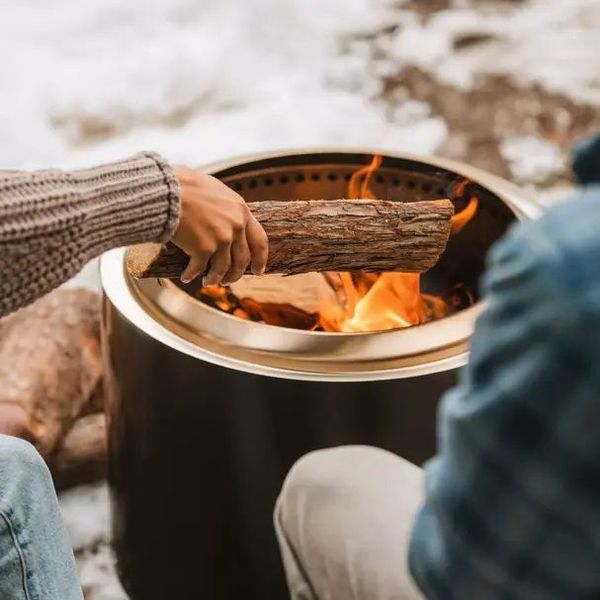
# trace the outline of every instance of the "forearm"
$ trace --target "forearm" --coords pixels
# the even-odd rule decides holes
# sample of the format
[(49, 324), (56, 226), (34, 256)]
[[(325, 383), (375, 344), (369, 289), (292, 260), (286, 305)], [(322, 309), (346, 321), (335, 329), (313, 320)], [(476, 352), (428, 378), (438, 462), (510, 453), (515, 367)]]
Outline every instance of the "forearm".
[(112, 248), (149, 241), (166, 241), (173, 235), (179, 219), (179, 186), (171, 168), (157, 155), (145, 153), (123, 161), (79, 171), (0, 172), (0, 317), (33, 301), (73, 276), (91, 259)]

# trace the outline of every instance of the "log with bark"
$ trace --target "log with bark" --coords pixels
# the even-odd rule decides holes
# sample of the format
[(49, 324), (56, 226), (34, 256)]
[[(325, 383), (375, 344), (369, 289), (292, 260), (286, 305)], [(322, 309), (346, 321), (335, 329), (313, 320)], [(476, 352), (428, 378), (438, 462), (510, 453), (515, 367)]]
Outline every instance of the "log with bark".
[[(295, 274), (313, 272), (361, 270), (375, 272), (388, 271), (425, 272), (436, 264), (447, 243), (450, 233), (453, 204), (448, 200), (440, 200), (409, 203), (379, 200), (301, 200), (284, 202), (272, 201), (249, 203), (249, 208), (264, 228), (269, 239), (269, 254), (266, 273)], [(188, 256), (174, 245), (143, 244), (129, 249), (127, 257), (128, 270), (136, 278), (159, 277), (178, 278), (188, 264)]]
[(102, 371), (99, 335), (99, 294), (84, 290), (57, 290), (30, 306), (0, 320), (0, 432), (19, 436), (32, 441), (44, 458), (49, 459), (66, 434), (94, 396), (94, 392), (99, 389)]
[(105, 477), (107, 468), (107, 438), (105, 417), (104, 412), (84, 415), (76, 421), (66, 435), (49, 461), (55, 484), (58, 489), (63, 489), (69, 486), (92, 482)]

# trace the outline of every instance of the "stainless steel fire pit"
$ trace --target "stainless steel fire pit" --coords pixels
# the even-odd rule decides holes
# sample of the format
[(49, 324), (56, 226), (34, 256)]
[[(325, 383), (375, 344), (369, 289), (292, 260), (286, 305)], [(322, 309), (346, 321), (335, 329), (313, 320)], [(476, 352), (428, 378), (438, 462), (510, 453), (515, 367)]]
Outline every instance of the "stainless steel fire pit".
[[(270, 517), (276, 495), (289, 466), (302, 454), (316, 448), (345, 443), (367, 443), (387, 448), (419, 463), (433, 452), (435, 407), (441, 394), (453, 384), (456, 369), (466, 362), (469, 337), (482, 306), (480, 302), (449, 317), (408, 329), (354, 334), (302, 331), (243, 320), (213, 308), (194, 297), (194, 283), (186, 287), (167, 281), (131, 281), (125, 273), (122, 250), (105, 254), (100, 267), (104, 293), (104, 334), (109, 396), (108, 407), (115, 543), (122, 580), (134, 600), (185, 598), (284, 598), (285, 592)], [(459, 282), (467, 283), (476, 298), (486, 252), (514, 220), (537, 216), (540, 208), (510, 183), (476, 169), (444, 160), (385, 155), (371, 187), (377, 197), (408, 201), (452, 196), (458, 180), (467, 178), (480, 203), (476, 216), (450, 243), (440, 263), (423, 278), (424, 289), (433, 293)], [(343, 197), (350, 175), (368, 162), (375, 151), (320, 150), (252, 156), (210, 166), (211, 171), (251, 201)]]

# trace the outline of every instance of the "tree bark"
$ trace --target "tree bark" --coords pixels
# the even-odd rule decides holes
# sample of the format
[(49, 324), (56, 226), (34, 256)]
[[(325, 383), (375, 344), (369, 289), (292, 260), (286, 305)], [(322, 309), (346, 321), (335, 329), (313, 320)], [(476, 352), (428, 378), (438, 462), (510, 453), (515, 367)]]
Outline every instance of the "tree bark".
[[(268, 273), (293, 274), (312, 272), (361, 270), (375, 272), (387, 271), (424, 272), (435, 265), (446, 246), (450, 232), (453, 204), (448, 200), (440, 200), (409, 203), (378, 200), (307, 200), (282, 202), (268, 201), (249, 204), (250, 210), (265, 229), (269, 239)], [(186, 254), (174, 245), (146, 244), (129, 249), (127, 260), (128, 271), (136, 278), (158, 277), (175, 278), (180, 276), (189, 260)]]

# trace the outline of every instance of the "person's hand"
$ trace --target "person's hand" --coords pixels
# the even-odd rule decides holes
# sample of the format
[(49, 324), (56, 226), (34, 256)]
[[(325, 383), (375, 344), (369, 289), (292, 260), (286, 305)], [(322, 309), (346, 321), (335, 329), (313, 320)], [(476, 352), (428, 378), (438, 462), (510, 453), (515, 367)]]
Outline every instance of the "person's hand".
[(181, 166), (173, 168), (181, 187), (181, 216), (179, 225), (172, 241), (190, 256), (189, 264), (180, 279), (186, 283), (208, 270), (202, 285), (229, 284), (238, 280), (245, 272), (250, 263), (253, 274), (261, 274), (265, 271), (268, 253), (268, 239), (262, 227), (251, 213), (243, 198), (217, 179), (208, 175)]

